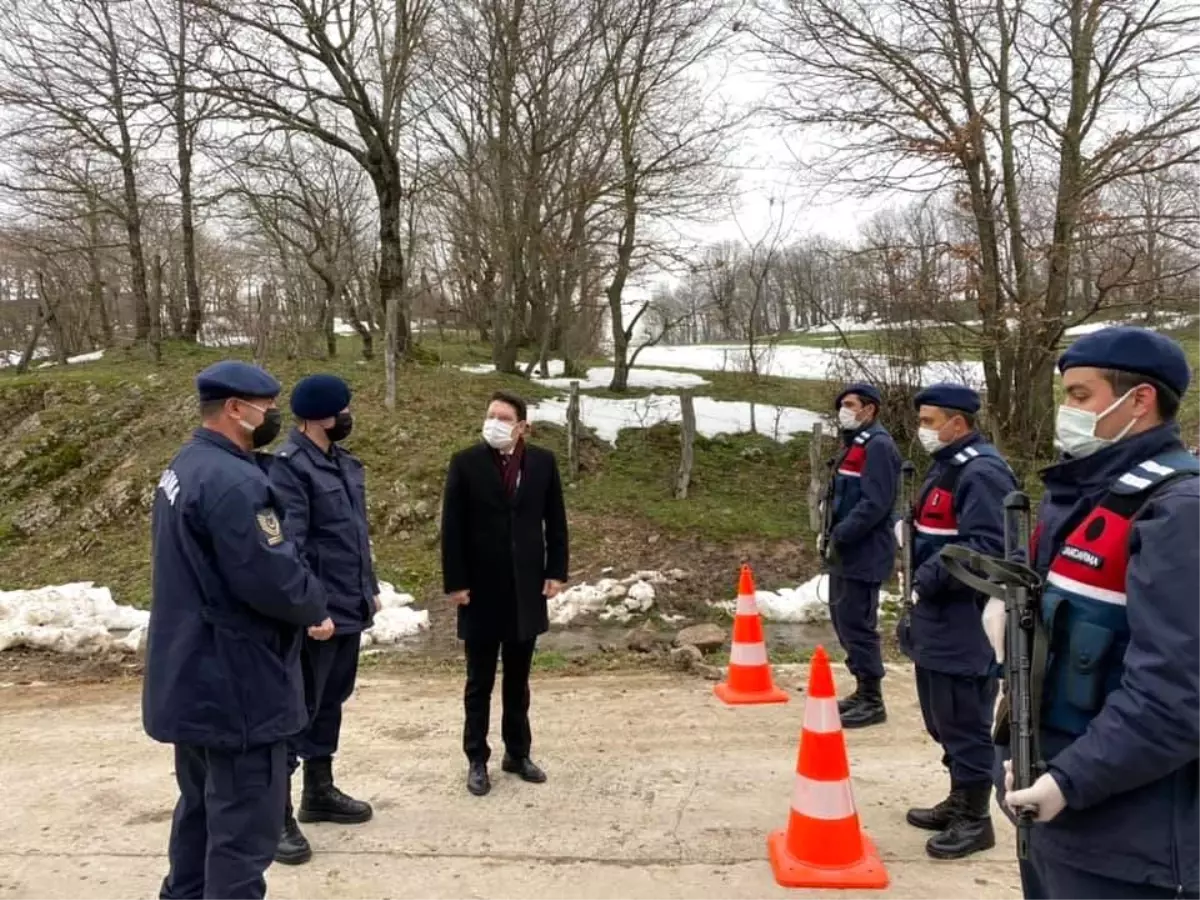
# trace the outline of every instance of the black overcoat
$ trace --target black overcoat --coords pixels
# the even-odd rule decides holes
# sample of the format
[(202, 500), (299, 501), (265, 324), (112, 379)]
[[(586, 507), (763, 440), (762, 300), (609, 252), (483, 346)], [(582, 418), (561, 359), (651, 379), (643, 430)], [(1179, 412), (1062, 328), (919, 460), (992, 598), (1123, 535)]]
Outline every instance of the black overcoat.
[(469, 589), (471, 602), (458, 608), (457, 632), (460, 639), (471, 641), (527, 641), (548, 630), (547, 602), (542, 589), (547, 578), (565, 582), (568, 576), (568, 531), (562, 485), (555, 455), (547, 449), (526, 445), (519, 484), (513, 499), (507, 498), (495, 451), (482, 441), (451, 458), (445, 486), (442, 517), (442, 551), (443, 587), (447, 594)]

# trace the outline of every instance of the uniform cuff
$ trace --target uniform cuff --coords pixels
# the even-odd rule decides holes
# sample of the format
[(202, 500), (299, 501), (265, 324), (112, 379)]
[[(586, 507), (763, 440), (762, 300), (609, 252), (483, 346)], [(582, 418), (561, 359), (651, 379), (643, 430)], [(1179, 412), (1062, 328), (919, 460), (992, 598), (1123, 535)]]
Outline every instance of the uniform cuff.
[(1049, 773), (1056, 783), (1063, 794), (1067, 807), (1075, 810), (1084, 809), (1089, 805), (1076, 788), (1070, 776), (1062, 769), (1052, 764), (1049, 768)]

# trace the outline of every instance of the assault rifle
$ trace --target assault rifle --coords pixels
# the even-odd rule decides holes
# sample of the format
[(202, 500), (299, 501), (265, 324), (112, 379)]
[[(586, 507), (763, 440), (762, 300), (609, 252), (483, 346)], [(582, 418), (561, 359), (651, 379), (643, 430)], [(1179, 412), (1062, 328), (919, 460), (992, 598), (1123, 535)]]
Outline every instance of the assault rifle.
[[(1040, 765), (1036, 717), (1041, 701), (1040, 678), (1033, 678), (1037, 615), (1042, 583), (1036, 572), (1021, 560), (1030, 524), (1030, 502), (1026, 493), (1012, 492), (1004, 499), (1004, 559), (997, 559), (955, 544), (941, 549), (941, 557), (948, 572), (962, 583), (1004, 603), (1006, 612), (1003, 672), (1014, 791), (1031, 787)], [(1017, 856), (1023, 860), (1027, 858), (1030, 828), (1036, 809), (1020, 809), (1017, 820)]]
[(820, 549), (820, 557), (823, 571), (828, 571), (833, 561), (833, 550), (831, 536), (834, 523), (834, 513), (835, 468), (838, 458), (838, 454), (826, 460), (827, 472), (824, 495), (822, 502), (822, 529)]
[(916, 466), (909, 459), (902, 462), (901, 473), (902, 480), (901, 499), (903, 514), (901, 519), (902, 589), (902, 622), (907, 624), (911, 615), (913, 584), (913, 533)]

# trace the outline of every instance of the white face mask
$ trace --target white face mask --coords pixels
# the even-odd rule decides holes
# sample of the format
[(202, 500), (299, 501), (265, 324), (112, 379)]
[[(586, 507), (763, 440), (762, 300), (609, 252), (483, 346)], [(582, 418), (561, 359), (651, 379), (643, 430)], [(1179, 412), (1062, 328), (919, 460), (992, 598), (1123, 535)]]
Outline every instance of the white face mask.
[(1124, 438), (1133, 426), (1136, 420), (1132, 419), (1117, 435), (1111, 438), (1096, 437), (1095, 430), (1099, 422), (1124, 402), (1136, 388), (1129, 391), (1100, 413), (1059, 405), (1056, 418), (1056, 446), (1074, 458), (1086, 457)]
[(495, 449), (500, 450), (508, 449), (512, 445), (514, 426), (502, 420), (493, 418), (486, 418), (482, 430), (483, 440)]
[(931, 428), (919, 428), (918, 433), (918, 439), (921, 444), (928, 453), (932, 454), (947, 446), (947, 442), (941, 440), (939, 436), (939, 431)]
[(842, 429), (847, 430), (856, 430), (859, 426), (859, 422), (857, 414), (852, 410), (846, 407), (840, 407), (838, 413), (838, 420)]

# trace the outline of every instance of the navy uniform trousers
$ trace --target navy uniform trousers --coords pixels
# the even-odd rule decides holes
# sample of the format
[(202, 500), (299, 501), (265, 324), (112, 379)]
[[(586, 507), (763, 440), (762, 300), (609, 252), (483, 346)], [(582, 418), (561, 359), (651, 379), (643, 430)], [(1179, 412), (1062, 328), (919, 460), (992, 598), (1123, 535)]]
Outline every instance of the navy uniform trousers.
[(273, 860), (284, 821), (287, 788), (286, 743), (281, 741), (240, 752), (223, 751), (183, 744), (175, 744), (175, 775), (181, 794), (174, 813), (169, 846), (169, 872), (160, 892), (160, 898), (263, 898), (267, 889), (263, 873)]
[(306, 729), (288, 742), (288, 773), (294, 772), (301, 760), (321, 760), (331, 758), (338, 749), (343, 705), (352, 695), (356, 681), (362, 633), (357, 632), (342, 634), (335, 633), (328, 641), (317, 641), (306, 637), (302, 655), (306, 705), (309, 713), (309, 723)]
[(995, 754), (991, 733), (998, 682), (997, 678), (954, 675), (936, 671), (917, 665), (915, 671), (918, 697), (927, 732), (943, 749), (943, 765), (949, 769), (952, 789), (991, 783)]
[(880, 679), (884, 677), (880, 637), (877, 626), (880, 584), (854, 579), (831, 573), (829, 577), (830, 613), (836, 636), (847, 655), (847, 669), (857, 678), (871, 678)]

